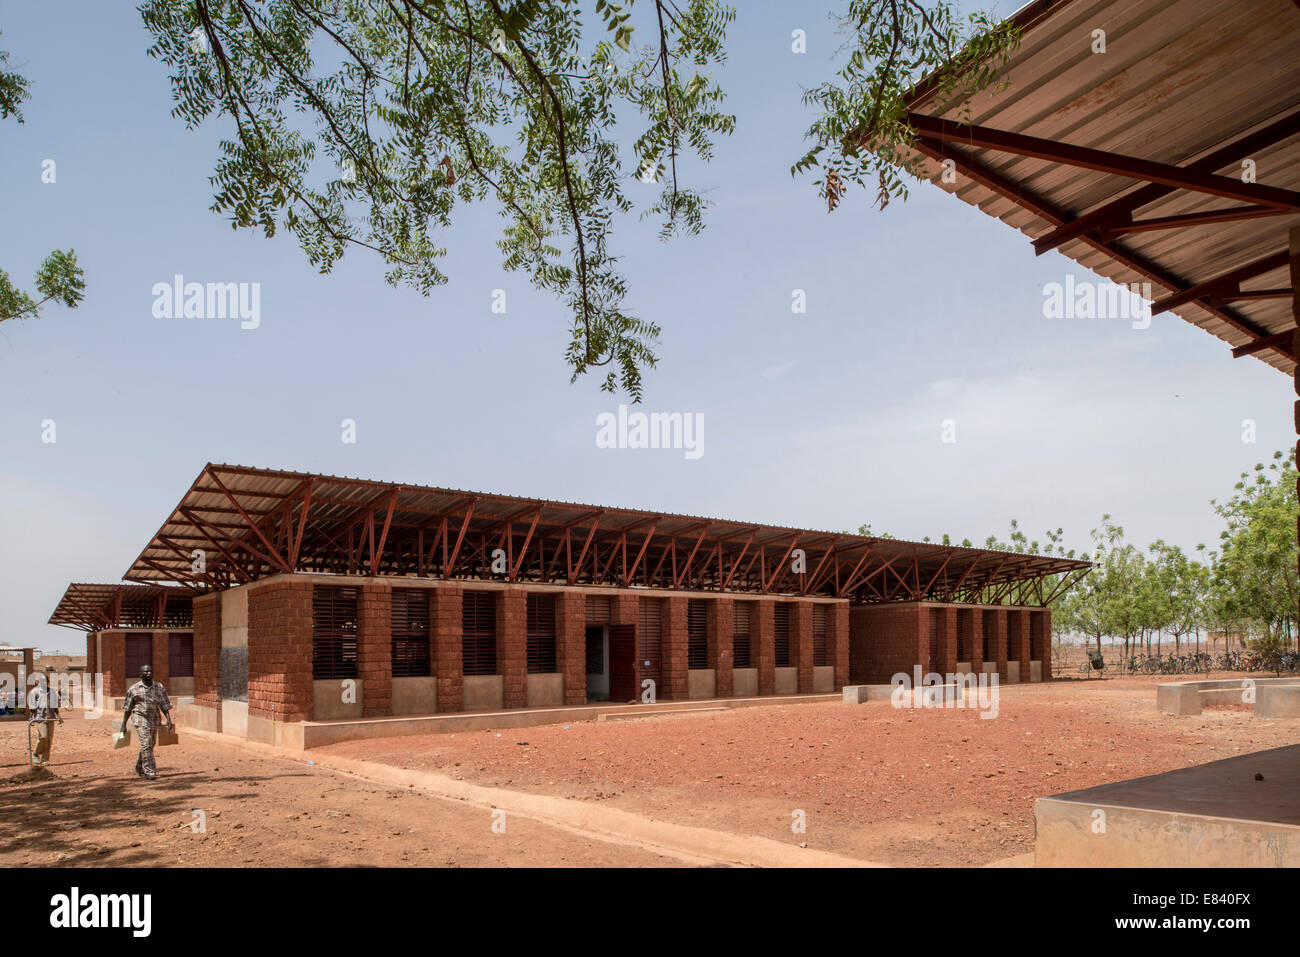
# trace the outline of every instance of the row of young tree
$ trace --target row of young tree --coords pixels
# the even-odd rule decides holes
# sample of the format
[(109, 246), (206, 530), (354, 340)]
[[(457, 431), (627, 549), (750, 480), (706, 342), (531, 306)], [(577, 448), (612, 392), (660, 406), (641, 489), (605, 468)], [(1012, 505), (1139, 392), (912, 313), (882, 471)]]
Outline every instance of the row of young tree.
[(1057, 634), (1086, 636), (1100, 650), (1103, 637), (1123, 645), (1126, 658), (1141, 648), (1146, 654), (1162, 652), (1165, 640), (1172, 639), (1174, 654), (1202, 650), (1202, 638), (1230, 640), (1235, 635), (1251, 650), (1272, 655), (1295, 646), (1300, 583), (1297, 571), (1297, 473), (1294, 453), (1276, 452), (1271, 463), (1258, 463), (1250, 473), (1242, 473), (1229, 498), (1210, 502), (1225, 523), (1217, 549), (1198, 544), (1195, 556), (1158, 539), (1144, 551), (1124, 539), (1124, 531), (1107, 514), (1092, 532), (1094, 569), (1053, 603), (1053, 626)]
[[(1209, 502), (1225, 523), (1217, 548), (1198, 545), (1191, 556), (1160, 538), (1144, 550), (1125, 540), (1125, 532), (1107, 513), (1093, 532), (1091, 553), (1065, 548), (1062, 528), (1047, 532), (1042, 540), (1030, 539), (1013, 519), (1007, 541), (990, 535), (982, 545), (991, 549), (1093, 561), (1093, 568), (1049, 602), (1056, 639), (1083, 638), (1101, 651), (1103, 640), (1122, 645), (1125, 658), (1138, 652), (1160, 654), (1171, 639), (1174, 653), (1216, 651), (1238, 641), (1251, 651), (1270, 656), (1296, 646), (1300, 629), (1297, 613), (1300, 600), (1297, 536), (1297, 472), (1294, 452), (1278, 452), (1248, 473), (1242, 473), (1229, 498)], [(942, 535), (941, 544), (972, 547), (972, 540)], [(863, 525), (860, 534), (890, 537)], [(1049, 579), (1043, 591), (1050, 595), (1058, 582)]]

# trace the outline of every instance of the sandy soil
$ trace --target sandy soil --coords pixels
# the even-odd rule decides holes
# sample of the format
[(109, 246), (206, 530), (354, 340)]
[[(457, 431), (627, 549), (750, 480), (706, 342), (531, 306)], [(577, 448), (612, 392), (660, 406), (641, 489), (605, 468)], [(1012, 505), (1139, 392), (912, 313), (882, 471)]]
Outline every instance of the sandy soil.
[[(0, 865), (321, 866), (676, 865), (681, 859), (512, 816), (505, 835), (492, 834), (489, 810), (402, 787), (379, 785), (307, 762), (343, 758), (436, 772), (477, 784), (604, 804), (642, 817), (772, 839), (876, 862), (904, 865), (982, 865), (1017, 858), (1033, 850), (1033, 798), (1300, 741), (1300, 721), (1260, 721), (1244, 708), (1207, 709), (1201, 716), (1174, 718), (1155, 711), (1155, 685), (1164, 677), (1070, 680), (1002, 688), (999, 715), (989, 721), (966, 709), (894, 709), (886, 703), (772, 706), (618, 721), (350, 742), (287, 758), (183, 732), (180, 746), (158, 749), (160, 780), (148, 784), (132, 775), (133, 751), (110, 751), (108, 723), (71, 718), (57, 731), (54, 765), (34, 778), (25, 770), (25, 724), (0, 722)], [(194, 807), (206, 814), (206, 833), (193, 833)], [(805, 834), (791, 829), (797, 810), (808, 822)]]
[[(51, 767), (29, 773), (26, 756), (26, 725), (20, 721), (0, 724), (0, 866), (436, 866), (587, 866), (605, 864), (642, 867), (680, 864), (678, 860), (623, 845), (615, 845), (513, 816), (506, 821), (506, 834), (493, 834), (490, 811), (404, 789), (381, 787), (308, 764), (310, 753), (300, 761), (265, 756), (242, 747), (181, 734), (181, 744), (156, 750), (159, 779), (147, 783), (132, 773), (136, 749), (111, 751), (109, 722), (70, 717), (56, 730)], [(203, 810), (205, 833), (195, 833), (193, 808)]]
[[(1260, 721), (1243, 709), (1210, 709), (1198, 717), (1171, 718), (1155, 711), (1155, 677), (1015, 685), (1002, 690), (999, 717), (983, 720), (975, 709), (895, 709), (884, 703), (847, 707), (837, 703), (758, 707), (702, 714), (355, 742), (323, 748), (321, 753), (388, 763), (396, 767), (437, 770), (472, 782), (613, 805), (652, 818), (762, 836), (873, 861), (903, 865), (983, 865), (1033, 851), (1033, 798), (1145, 775), (1242, 753), (1300, 742), (1300, 721)], [(806, 834), (792, 831), (793, 814), (801, 809), (807, 822)]]

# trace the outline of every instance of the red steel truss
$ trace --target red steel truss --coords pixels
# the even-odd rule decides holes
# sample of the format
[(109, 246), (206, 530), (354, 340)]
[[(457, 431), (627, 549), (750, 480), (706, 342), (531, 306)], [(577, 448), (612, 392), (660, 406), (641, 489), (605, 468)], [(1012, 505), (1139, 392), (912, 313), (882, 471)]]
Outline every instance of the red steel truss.
[(196, 592), (192, 587), (154, 584), (71, 583), (66, 590), (48, 623), (90, 632), (113, 628), (169, 628), (187, 629), (192, 627), (192, 598)]
[(956, 547), (724, 520), (209, 463), (124, 577), (134, 582), (175, 582), (195, 590), (221, 589), (284, 572), (512, 582), (841, 597), (860, 603), (911, 600), (1044, 604), (1067, 577), (1079, 577), (1090, 567), (1087, 562), (1048, 556)]

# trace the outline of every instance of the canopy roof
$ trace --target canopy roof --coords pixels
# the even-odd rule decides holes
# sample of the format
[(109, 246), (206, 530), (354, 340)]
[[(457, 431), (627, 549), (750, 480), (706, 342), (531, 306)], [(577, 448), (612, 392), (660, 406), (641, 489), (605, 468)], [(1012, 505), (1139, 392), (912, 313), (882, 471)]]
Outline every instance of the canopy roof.
[(1044, 576), (1085, 572), (1090, 563), (1066, 558), (939, 545), (753, 523), (287, 471), (208, 464), (124, 577), (134, 581), (174, 581), (196, 589), (223, 589), (276, 573), (300, 572), (832, 596), (862, 601), (929, 600), (1045, 603), (1060, 580), (1043, 583)]
[(97, 631), (110, 628), (188, 628), (192, 626), (192, 592), (186, 588), (160, 584), (100, 583), (71, 583), (47, 623), (87, 631)]
[[(1054, 249), (1114, 283), (1152, 283), (1153, 313), (1172, 312), (1234, 346), (1234, 355), (1252, 355), (1288, 374), (1294, 371), (1292, 292), (1287, 266), (1287, 232), (1300, 224), (1300, 1), (1288, 0), (1038, 0), (1015, 14), (1023, 40), (1001, 73), (1006, 85), (980, 94), (965, 114), (957, 105), (939, 104), (930, 79), (917, 84), (910, 98), (911, 124), (919, 135), (915, 148), (931, 181), (1030, 236), (1038, 255)], [(956, 168), (956, 182), (945, 186), (940, 175), (945, 158)], [(1093, 52), (1098, 30), (1104, 31), (1105, 52)]]

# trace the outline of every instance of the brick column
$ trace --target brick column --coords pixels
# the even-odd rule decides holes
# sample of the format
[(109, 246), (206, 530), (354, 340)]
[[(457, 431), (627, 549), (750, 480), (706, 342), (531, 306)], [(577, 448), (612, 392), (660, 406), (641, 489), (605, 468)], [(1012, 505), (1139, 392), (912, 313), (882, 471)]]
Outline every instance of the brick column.
[(956, 672), (957, 651), (956, 644), (956, 628), (957, 608), (949, 606), (942, 609), (942, 628), (939, 638), (939, 656), (938, 667), (935, 669), (941, 676)]
[(391, 610), (391, 584), (386, 582), (368, 582), (358, 589), (358, 629), (357, 648), (358, 652), (357, 671), (363, 690), (363, 717), (391, 716), (392, 711)]
[(775, 695), (774, 600), (763, 598), (752, 603), (751, 620), (751, 662), (757, 669), (758, 695)]
[(1001, 608), (997, 608), (992, 611), (993, 619), (993, 629), (990, 639), (995, 656), (995, 660), (1000, 682), (1006, 682), (1008, 678), (1007, 656), (1007, 620), (1006, 611)]
[(733, 637), (734, 602), (731, 598), (718, 598), (707, 601), (707, 644), (708, 666), (715, 670), (715, 693), (717, 697), (728, 697), (734, 694)]
[(195, 703), (210, 708), (219, 707), (218, 686), (221, 639), (221, 593), (214, 593), (196, 597), (193, 601), (193, 651)]
[(555, 594), (557, 657), (557, 665), (564, 677), (564, 701), (566, 705), (586, 704), (586, 642), (585, 638), (586, 616), (585, 594), (579, 591), (565, 591)]
[[(248, 596), (248, 716), (283, 722), (311, 720), (313, 711), (313, 642), (312, 581), (298, 578), (287, 578), (250, 589)], [(198, 624), (196, 607), (196, 691), (198, 667)]]
[(1044, 681), (1052, 680), (1052, 655), (1051, 640), (1052, 636), (1051, 619), (1051, 611), (1045, 607), (1039, 614), (1041, 615), (1041, 624), (1043, 636), (1044, 652), (1041, 674)]
[(506, 709), (527, 707), (527, 640), (526, 636), (527, 602), (525, 589), (520, 586), (506, 586), (497, 602), (497, 628), (498, 668), (504, 680), (503, 704)]
[(430, 592), (430, 641), (431, 667), (436, 678), (437, 712), (460, 712), (463, 708), (463, 649), (462, 586), (457, 583), (441, 583)]
[(119, 632), (106, 632), (102, 634), (102, 641), (104, 685), (104, 693), (106, 697), (121, 697), (125, 695), (126, 689), (134, 680), (128, 681), (126, 676), (125, 645), (125, 634)]
[(157, 631), (152, 634), (151, 641), (151, 660), (155, 679), (165, 685), (170, 679), (169, 633)]
[(617, 625), (638, 625), (638, 596), (634, 594), (618, 594), (611, 596), (611, 619), (610, 624)]
[(972, 672), (977, 676), (981, 674), (983, 669), (983, 609), (973, 608), (969, 617), (969, 626), (968, 640), (970, 644), (970, 657)]
[(86, 657), (87, 663), (86, 673), (93, 682), (94, 675), (98, 673), (97, 662), (97, 643), (96, 634), (92, 632), (86, 634)]
[(792, 604), (790, 619), (792, 650), (792, 662), (797, 670), (797, 692), (802, 693), (810, 693), (814, 690), (813, 685), (814, 652), (813, 641), (812, 603), (805, 601), (797, 601)]
[(827, 661), (834, 669), (834, 690), (839, 691), (849, 683), (849, 632), (850, 610), (848, 601), (837, 601), (827, 606)]
[(1022, 682), (1029, 682), (1030, 643), (1029, 622), (1028, 612), (1018, 609), (1014, 615), (1009, 615), (1008, 626), (1008, 655), (1009, 659), (1020, 661), (1020, 678)]
[(662, 640), (664, 693), (659, 696), (683, 701), (689, 697), (688, 682), (688, 647), (689, 643), (688, 622), (688, 597), (673, 595), (667, 598), (663, 605)]

